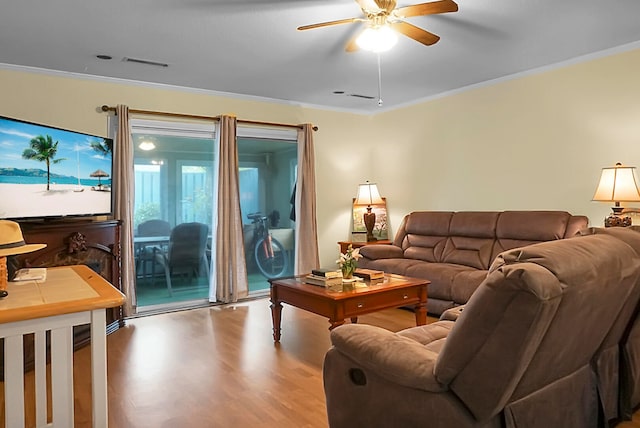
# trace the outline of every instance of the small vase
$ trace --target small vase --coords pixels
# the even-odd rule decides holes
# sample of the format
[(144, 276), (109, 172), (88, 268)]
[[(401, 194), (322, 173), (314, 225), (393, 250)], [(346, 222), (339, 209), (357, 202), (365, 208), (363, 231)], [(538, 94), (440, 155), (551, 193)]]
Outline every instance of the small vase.
[(351, 279), (355, 270), (355, 265), (351, 264), (344, 264), (341, 269), (343, 278), (346, 279)]
[(342, 290), (345, 291), (353, 291), (354, 289), (354, 283), (352, 282), (347, 282), (342, 284)]

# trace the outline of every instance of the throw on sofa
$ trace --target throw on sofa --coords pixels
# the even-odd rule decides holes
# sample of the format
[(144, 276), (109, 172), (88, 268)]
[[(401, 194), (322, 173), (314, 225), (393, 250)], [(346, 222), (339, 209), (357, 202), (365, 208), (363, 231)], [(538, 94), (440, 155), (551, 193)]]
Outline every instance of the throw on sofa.
[(391, 245), (368, 245), (360, 248), (361, 258), (358, 267), (382, 270), (386, 272), (431, 280), (428, 290), (427, 312), (437, 316), (448, 308), (465, 304), (486, 276), (492, 261), (503, 251), (536, 243), (572, 237), (588, 225), (588, 217), (560, 211), (454, 212), (422, 211), (408, 214), (403, 220)]

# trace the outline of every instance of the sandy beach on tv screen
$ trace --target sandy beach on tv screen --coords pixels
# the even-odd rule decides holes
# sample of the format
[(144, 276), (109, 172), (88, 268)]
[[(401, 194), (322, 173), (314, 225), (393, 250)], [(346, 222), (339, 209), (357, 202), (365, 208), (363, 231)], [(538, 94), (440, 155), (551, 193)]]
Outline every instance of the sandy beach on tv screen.
[[(33, 217), (103, 213), (109, 213), (111, 205), (111, 193), (106, 186), (99, 190), (92, 190), (92, 186), (86, 186), (51, 184), (48, 192), (45, 184), (12, 184), (0, 183), (0, 218)], [(78, 191), (81, 187), (84, 191)]]

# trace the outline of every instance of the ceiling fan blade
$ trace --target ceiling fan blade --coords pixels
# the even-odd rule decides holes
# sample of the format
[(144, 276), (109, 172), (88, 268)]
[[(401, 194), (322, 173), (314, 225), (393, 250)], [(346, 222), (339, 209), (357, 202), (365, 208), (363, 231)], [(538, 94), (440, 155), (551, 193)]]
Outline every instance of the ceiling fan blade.
[(399, 22), (389, 24), (392, 28), (398, 32), (419, 42), (427, 46), (435, 44), (441, 38), (434, 34), (413, 25), (406, 22), (401, 21)]
[(458, 11), (458, 6), (453, 0), (442, 0), (433, 2), (424, 3), (403, 7), (396, 9), (395, 14), (397, 17), (402, 18), (443, 13), (454, 12)]
[(356, 42), (357, 39), (360, 35), (362, 31), (358, 31), (354, 36), (350, 38), (350, 39), (346, 45), (345, 50), (347, 52), (354, 52), (359, 50), (360, 49), (357, 43)]
[(362, 18), (350, 18), (346, 19), (325, 22), (308, 25), (298, 27), (297, 30), (301, 31), (306, 30), (330, 26), (350, 23), (362, 21)]

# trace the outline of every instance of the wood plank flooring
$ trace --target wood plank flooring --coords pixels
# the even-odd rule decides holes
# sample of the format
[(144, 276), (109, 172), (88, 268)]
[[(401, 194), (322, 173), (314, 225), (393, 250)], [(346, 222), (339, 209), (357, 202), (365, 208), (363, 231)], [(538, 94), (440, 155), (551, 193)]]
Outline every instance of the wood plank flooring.
[[(329, 347), (328, 321), (322, 317), (285, 305), (282, 312), (282, 336), (280, 345), (273, 345), (269, 299), (261, 299), (239, 304), (218, 306), (127, 320), (127, 326), (108, 336), (107, 343), (108, 353), (109, 423), (110, 428), (189, 427), (232, 427), (327, 428), (326, 412), (322, 378), (322, 363), (324, 354)], [(90, 403), (89, 348), (83, 348), (75, 353), (76, 427), (90, 427), (91, 415)], [(361, 317), (360, 322), (376, 325), (395, 331), (413, 326), (416, 321), (412, 313), (398, 308)], [(618, 428), (640, 428), (640, 411), (632, 421), (619, 424)]]
[[(328, 321), (322, 317), (284, 305), (282, 316), (282, 337), (280, 345), (274, 345), (269, 304), (267, 298), (246, 303), (206, 308), (129, 320), (127, 327), (110, 335), (108, 341), (109, 408), (111, 427), (279, 427), (303, 428), (327, 427), (321, 372), (324, 354), (329, 347)], [(397, 309), (363, 318), (362, 322), (381, 325), (397, 330), (414, 325), (415, 319), (412, 313)]]

